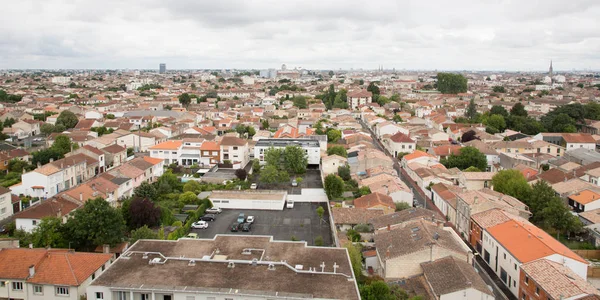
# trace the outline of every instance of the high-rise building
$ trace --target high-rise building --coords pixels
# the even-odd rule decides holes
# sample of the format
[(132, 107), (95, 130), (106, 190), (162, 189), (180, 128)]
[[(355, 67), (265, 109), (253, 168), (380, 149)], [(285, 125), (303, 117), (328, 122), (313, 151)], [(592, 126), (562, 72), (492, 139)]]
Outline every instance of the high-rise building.
[(165, 74), (166, 72), (166, 65), (165, 63), (161, 63), (159, 66), (159, 74)]

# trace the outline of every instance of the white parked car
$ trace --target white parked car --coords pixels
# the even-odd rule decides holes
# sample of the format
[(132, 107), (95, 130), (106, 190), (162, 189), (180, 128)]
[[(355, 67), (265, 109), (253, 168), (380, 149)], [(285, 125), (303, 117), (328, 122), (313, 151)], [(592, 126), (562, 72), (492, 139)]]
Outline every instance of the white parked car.
[(218, 207), (211, 207), (213, 208), (209, 208), (204, 211), (208, 214), (220, 214), (222, 211), (222, 209)]
[(205, 221), (199, 221), (192, 224), (191, 227), (195, 229), (204, 229), (208, 228), (208, 223)]
[(257, 184), (256, 183), (252, 183), (250, 187), (250, 189), (257, 189)]
[(255, 219), (254, 216), (249, 216), (246, 218), (246, 222), (249, 223), (253, 223)]

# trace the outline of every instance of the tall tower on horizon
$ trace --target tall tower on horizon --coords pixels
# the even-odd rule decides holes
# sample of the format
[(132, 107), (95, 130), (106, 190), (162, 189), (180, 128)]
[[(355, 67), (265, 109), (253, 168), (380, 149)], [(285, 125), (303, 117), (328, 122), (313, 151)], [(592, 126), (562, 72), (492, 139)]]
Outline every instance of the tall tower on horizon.
[(552, 78), (553, 76), (553, 70), (552, 61), (551, 59), (549, 70), (549, 77)]
[(166, 72), (166, 65), (165, 63), (161, 63), (160, 65), (159, 63), (159, 74), (165, 74)]

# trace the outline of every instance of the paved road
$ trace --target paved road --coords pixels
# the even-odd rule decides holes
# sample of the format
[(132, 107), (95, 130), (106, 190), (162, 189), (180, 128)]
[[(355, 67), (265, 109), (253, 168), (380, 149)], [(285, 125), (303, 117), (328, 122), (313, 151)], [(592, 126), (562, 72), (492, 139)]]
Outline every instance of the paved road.
[(410, 180), (410, 178), (403, 178), (401, 170), (400, 161), (389, 153), (375, 134), (363, 121), (359, 119), (359, 121), (363, 128), (369, 132), (377, 149), (383, 152), (388, 156), (393, 159), (394, 163), (394, 168), (397, 172), (399, 177), (412, 191), (415, 199), (418, 204), (422, 207), (426, 207), (426, 202), (424, 198), (414, 189), (418, 188), (415, 183)]

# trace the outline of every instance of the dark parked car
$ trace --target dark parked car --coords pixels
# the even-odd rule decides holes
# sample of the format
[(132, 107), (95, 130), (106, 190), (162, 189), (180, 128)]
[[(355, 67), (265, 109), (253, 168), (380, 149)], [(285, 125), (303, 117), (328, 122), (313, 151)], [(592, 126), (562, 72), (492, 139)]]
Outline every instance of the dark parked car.
[(216, 218), (214, 214), (207, 214), (201, 217), (200, 218), (201, 221), (211, 221), (211, 222), (215, 220), (215, 218)]
[(242, 231), (247, 232), (249, 232), (251, 229), (251, 224), (253, 223), (243, 223), (242, 226)]
[(242, 224), (239, 223), (233, 223), (230, 228), (231, 233), (232, 232), (236, 232), (240, 229), (240, 225)]

